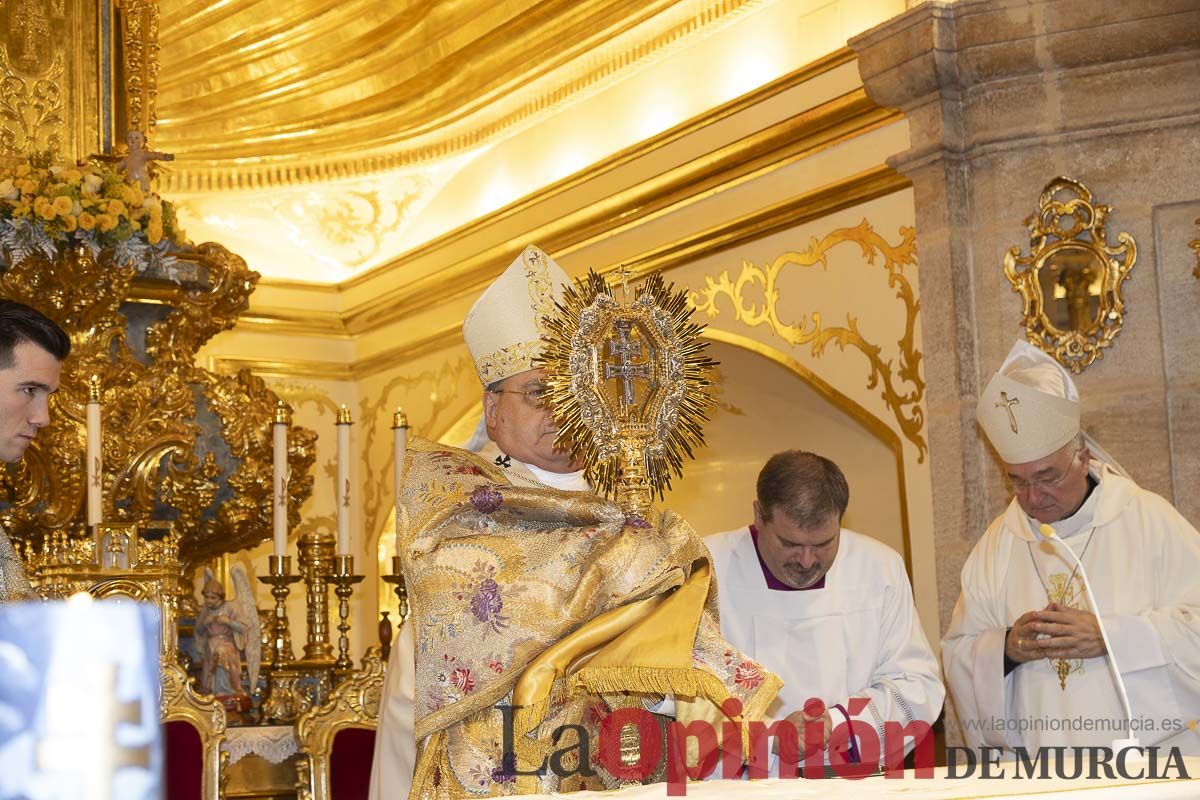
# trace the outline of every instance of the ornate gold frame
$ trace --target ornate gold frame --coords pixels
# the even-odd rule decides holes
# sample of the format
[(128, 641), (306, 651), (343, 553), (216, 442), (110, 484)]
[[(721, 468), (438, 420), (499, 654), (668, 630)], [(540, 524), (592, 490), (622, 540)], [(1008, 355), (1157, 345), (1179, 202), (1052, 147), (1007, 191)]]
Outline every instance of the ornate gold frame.
[[(1194, 277), (1200, 279), (1200, 236), (1188, 242), (1188, 246), (1193, 250), (1197, 260), (1197, 264), (1192, 273)], [(1200, 225), (1200, 217), (1195, 222), (1195, 224)]]
[[(1123, 326), (1124, 304), (1121, 287), (1136, 263), (1136, 242), (1126, 231), (1118, 234), (1116, 248), (1108, 244), (1105, 222), (1112, 207), (1093, 203), (1091, 192), (1080, 182), (1060, 176), (1047, 183), (1040, 196), (1038, 210), (1024, 221), (1030, 230), (1030, 256), (1021, 257), (1020, 246), (1014, 246), (1005, 253), (1004, 271), (1014, 290), (1022, 296), (1024, 325), (1027, 339), (1073, 372), (1079, 373), (1102, 355), (1104, 349), (1110, 347)], [(1069, 251), (1084, 252), (1103, 265), (1099, 298), (1100, 306), (1096, 322), (1084, 330), (1061, 330), (1052, 323), (1047, 314), (1039, 274), (1051, 258)], [(1057, 199), (1065, 193), (1067, 200)]]
[(334, 738), (339, 731), (348, 728), (377, 729), (383, 685), (384, 666), (379, 647), (373, 646), (366, 651), (361, 668), (339, 684), (325, 704), (305, 712), (295, 723), (296, 738), (299, 744), (299, 756), (296, 761), (297, 775), (297, 800), (327, 800), (330, 796), (329, 768)]
[(191, 724), (197, 731), (201, 739), (204, 766), (202, 778), (201, 795), (205, 800), (218, 800), (222, 793), (228, 753), (221, 751), (220, 746), (225, 737), (226, 719), (224, 707), (210, 695), (198, 695), (194, 688), (194, 682), (179, 665), (165, 659), (162, 663), (160, 715), (161, 722), (182, 721)]

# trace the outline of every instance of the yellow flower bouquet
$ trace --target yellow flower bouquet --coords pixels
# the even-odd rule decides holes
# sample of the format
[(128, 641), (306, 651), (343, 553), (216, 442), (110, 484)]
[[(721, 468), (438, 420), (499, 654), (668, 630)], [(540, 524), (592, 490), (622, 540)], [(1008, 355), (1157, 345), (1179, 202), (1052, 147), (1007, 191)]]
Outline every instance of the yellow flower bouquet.
[(173, 204), (129, 181), (116, 166), (105, 164), (70, 165), (56, 162), (50, 153), (32, 154), (26, 163), (0, 169), (0, 256), (11, 266), (37, 254), (52, 260), (63, 246), (81, 242), (96, 256), (108, 249), (117, 265), (166, 266), (173, 260), (168, 252), (190, 246), (178, 227)]

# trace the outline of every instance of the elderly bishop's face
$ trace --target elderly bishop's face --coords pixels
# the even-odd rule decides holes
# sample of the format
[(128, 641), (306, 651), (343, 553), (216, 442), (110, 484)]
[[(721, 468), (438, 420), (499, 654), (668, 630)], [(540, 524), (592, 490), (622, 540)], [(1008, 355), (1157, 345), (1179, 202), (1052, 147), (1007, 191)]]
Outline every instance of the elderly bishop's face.
[(538, 369), (512, 376), (485, 391), (483, 399), (486, 426), (490, 437), (503, 452), (522, 462), (553, 472), (564, 473), (581, 468), (569, 452), (555, 447), (554, 442), (558, 429), (552, 414), (544, 402), (546, 371)]
[(1006, 464), (1007, 479), (1023, 511), (1038, 522), (1051, 524), (1071, 516), (1079, 509), (1087, 495), (1087, 476), (1090, 456), (1086, 446), (1080, 446), (1073, 441), (1048, 456), (1034, 461), (1021, 464)]

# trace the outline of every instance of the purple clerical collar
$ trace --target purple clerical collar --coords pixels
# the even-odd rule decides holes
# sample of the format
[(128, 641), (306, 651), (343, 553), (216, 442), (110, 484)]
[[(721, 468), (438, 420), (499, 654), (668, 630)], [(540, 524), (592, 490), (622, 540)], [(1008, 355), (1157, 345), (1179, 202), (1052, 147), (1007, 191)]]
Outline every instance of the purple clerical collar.
[(758, 531), (755, 525), (751, 524), (749, 528), (755, 551), (767, 585), (768, 589), (782, 591), (804, 591), (816, 589), (824, 589), (826, 580), (824, 575), (816, 582), (808, 587), (798, 588), (790, 586), (776, 578), (769, 568), (762, 556), (758, 541)]

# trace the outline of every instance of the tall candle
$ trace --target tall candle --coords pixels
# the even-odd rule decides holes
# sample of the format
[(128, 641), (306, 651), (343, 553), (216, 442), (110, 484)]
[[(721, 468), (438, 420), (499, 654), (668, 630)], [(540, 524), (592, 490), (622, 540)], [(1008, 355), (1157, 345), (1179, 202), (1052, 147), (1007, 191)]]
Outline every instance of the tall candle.
[(393, 417), (394, 449), (394, 480), (396, 555), (400, 556), (403, 529), (402, 520), (403, 486), (408, 430), (409, 426), (406, 415), (402, 409), (398, 408)]
[(286, 556), (288, 529), (288, 430), (291, 421), (289, 412), (283, 401), (279, 401), (276, 408), (274, 421), (272, 426), (273, 448), (273, 552), (276, 557)]
[(350, 431), (352, 424), (351, 413), (346, 406), (342, 404), (337, 415), (337, 555), (351, 555), (350, 540), (351, 486), (350, 479)]
[(86, 451), (87, 469), (87, 525), (92, 526), (102, 523), (102, 433), (100, 383), (99, 376), (93, 374), (88, 385), (88, 399), (86, 411), (86, 430), (87, 442)]

